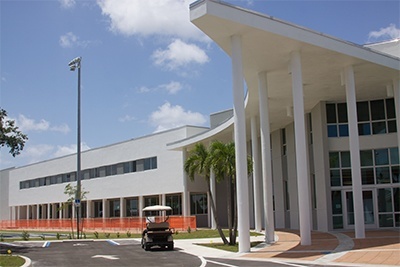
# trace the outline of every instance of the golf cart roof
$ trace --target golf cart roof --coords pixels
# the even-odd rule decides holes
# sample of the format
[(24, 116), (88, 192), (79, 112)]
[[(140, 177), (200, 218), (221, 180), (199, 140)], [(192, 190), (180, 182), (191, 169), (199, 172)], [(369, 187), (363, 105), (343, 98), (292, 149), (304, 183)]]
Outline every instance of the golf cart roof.
[(172, 208), (168, 206), (156, 205), (152, 206), (149, 206), (144, 208), (143, 211), (168, 211), (172, 210)]

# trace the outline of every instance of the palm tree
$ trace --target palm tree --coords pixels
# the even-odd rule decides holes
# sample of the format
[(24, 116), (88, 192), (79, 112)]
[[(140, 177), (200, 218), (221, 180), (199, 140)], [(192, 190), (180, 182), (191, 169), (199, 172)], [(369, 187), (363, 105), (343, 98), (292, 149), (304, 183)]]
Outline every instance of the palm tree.
[[(229, 237), (229, 245), (236, 245), (237, 221), (237, 212), (236, 189), (236, 183), (235, 179), (236, 175), (235, 152), (235, 146), (234, 142), (230, 142), (225, 144), (217, 140), (213, 141), (210, 147), (210, 156), (211, 164), (212, 168), (216, 175), (216, 179), (222, 180), (226, 178), (228, 179), (227, 186), (227, 195), (228, 193), (227, 202), (228, 219)], [(252, 159), (249, 155), (247, 158), (247, 164), (248, 174), (252, 173)]]
[(228, 244), (228, 241), (225, 236), (220, 226), (217, 214), (217, 209), (215, 203), (214, 198), (211, 192), (210, 181), (210, 171), (211, 167), (210, 162), (210, 154), (206, 147), (201, 143), (197, 143), (193, 150), (189, 151), (189, 155), (185, 162), (184, 167), (185, 171), (188, 175), (189, 178), (193, 181), (196, 174), (203, 176), (207, 184), (207, 191), (210, 198), (210, 202), (212, 210), (215, 220), (217, 229), (220, 236), (224, 244)]

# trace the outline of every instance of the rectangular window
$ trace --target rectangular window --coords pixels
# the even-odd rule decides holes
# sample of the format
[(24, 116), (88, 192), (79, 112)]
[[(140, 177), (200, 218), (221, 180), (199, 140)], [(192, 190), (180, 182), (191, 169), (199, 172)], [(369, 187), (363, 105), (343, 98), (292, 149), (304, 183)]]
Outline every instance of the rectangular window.
[(116, 174), (119, 175), (124, 173), (124, 165), (123, 163), (119, 163), (118, 165), (117, 163), (116, 169), (117, 167)]
[(119, 199), (117, 200), (110, 200), (109, 203), (109, 217), (120, 217), (120, 201)]
[(339, 103), (337, 104), (338, 118), (338, 122), (341, 123), (346, 123), (348, 122), (347, 111), (347, 104), (345, 103)]
[(181, 199), (182, 198), (181, 194), (176, 194), (172, 195), (166, 195), (166, 205), (171, 207), (172, 209), (172, 215), (180, 215), (182, 214), (182, 210)]
[(396, 117), (396, 113), (395, 109), (394, 98), (389, 98), (391, 99), (386, 99), (386, 109), (387, 119), (395, 119)]
[(144, 207), (156, 205), (159, 205), (159, 197), (158, 195), (154, 195), (152, 196), (148, 196), (144, 197)]
[(334, 104), (326, 104), (326, 111), (327, 119), (327, 123), (337, 123), (336, 116), (336, 105)]
[(389, 164), (389, 160), (388, 149), (378, 149), (376, 150), (375, 151), (375, 165), (387, 165)]
[(373, 163), (372, 150), (363, 150), (361, 151), (360, 152), (360, 156), (361, 166), (373, 166)]
[(207, 194), (205, 193), (197, 193), (195, 194), (191, 194), (191, 215), (207, 214), (208, 213)]
[(370, 119), (369, 112), (369, 108), (368, 101), (365, 101), (361, 102), (357, 102), (357, 118), (358, 122), (362, 122), (369, 121)]
[(375, 100), (370, 102), (371, 108), (371, 117), (373, 121), (376, 120), (384, 120), (385, 118), (385, 112), (384, 101), (382, 100)]
[(141, 160), (137, 160), (136, 163), (136, 171), (143, 171), (144, 169), (144, 161), (142, 158)]
[(131, 162), (125, 162), (124, 164), (123, 162), (123, 167), (124, 173), (128, 173), (131, 172)]
[(138, 203), (138, 198), (133, 198), (129, 199), (126, 199), (126, 216), (131, 217), (136, 216), (134, 217), (139, 216)]

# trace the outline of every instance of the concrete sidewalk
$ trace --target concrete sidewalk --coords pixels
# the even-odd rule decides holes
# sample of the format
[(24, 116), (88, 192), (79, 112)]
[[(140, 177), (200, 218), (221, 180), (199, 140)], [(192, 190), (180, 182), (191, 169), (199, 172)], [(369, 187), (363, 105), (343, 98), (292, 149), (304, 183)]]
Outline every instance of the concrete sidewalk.
[[(251, 260), (282, 261), (295, 263), (329, 265), (352, 266), (400, 266), (400, 233), (398, 229), (391, 230), (367, 230), (365, 239), (354, 239), (354, 232), (341, 232), (327, 233), (312, 231), (312, 245), (303, 247), (300, 243), (299, 231), (285, 230), (276, 231), (277, 238), (277, 242), (273, 244), (263, 244), (251, 249), (251, 252), (242, 254), (229, 252), (197, 245), (195, 244), (204, 243), (221, 242), (219, 238), (208, 239), (186, 240), (175, 240), (175, 246), (182, 249), (188, 253), (204, 257), (237, 258)], [(251, 241), (263, 241), (263, 236), (251, 237)]]

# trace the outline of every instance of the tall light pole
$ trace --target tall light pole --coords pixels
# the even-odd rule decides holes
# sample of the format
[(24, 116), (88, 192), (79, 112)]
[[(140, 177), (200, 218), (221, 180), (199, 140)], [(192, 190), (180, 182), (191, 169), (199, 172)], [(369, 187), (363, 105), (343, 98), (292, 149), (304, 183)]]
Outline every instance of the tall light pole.
[(77, 237), (79, 240), (79, 227), (81, 212), (80, 214), (81, 194), (81, 113), (81, 93), (80, 82), (81, 76), (80, 78), (81, 70), (81, 57), (78, 57), (70, 61), (68, 65), (71, 71), (75, 71), (76, 67), (78, 70), (78, 92), (77, 115), (77, 188), (75, 198), (76, 215), (77, 223)]

